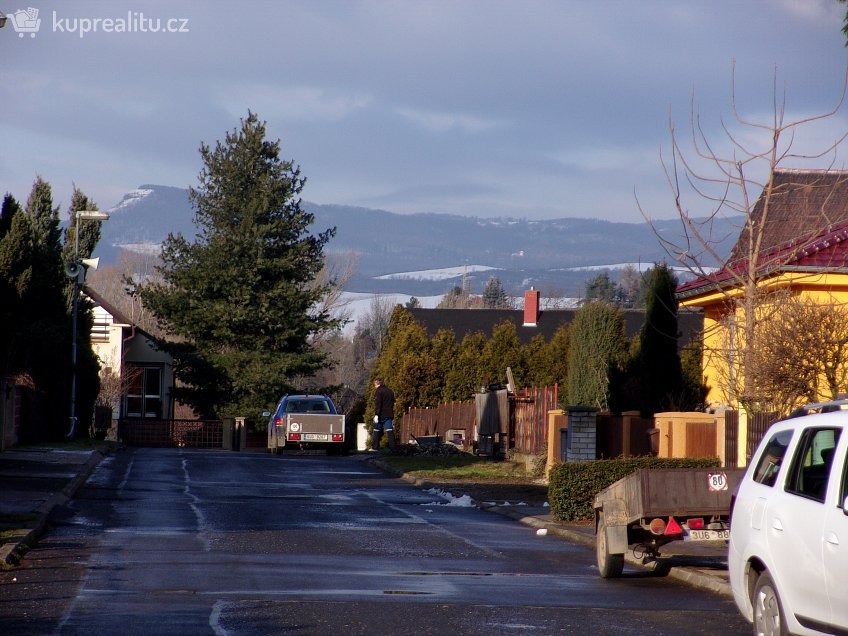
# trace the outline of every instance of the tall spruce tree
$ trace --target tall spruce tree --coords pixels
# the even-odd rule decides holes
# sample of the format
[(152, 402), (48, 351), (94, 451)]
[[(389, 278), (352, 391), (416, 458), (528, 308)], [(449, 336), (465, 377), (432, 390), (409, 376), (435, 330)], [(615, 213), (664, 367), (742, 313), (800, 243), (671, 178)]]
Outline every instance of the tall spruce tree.
[[(31, 277), (27, 286), (20, 289), (21, 318), (18, 331), (25, 346), (19, 348), (19, 366), (31, 379), (34, 390), (32, 408), (22, 438), (26, 440), (60, 439), (71, 428), (68, 419), (71, 389), (71, 358), (72, 318), (69, 310), (68, 281), (63, 268), (59, 207), (53, 205), (52, 188), (40, 175), (34, 183), (26, 204), (25, 212), (31, 244)], [(92, 411), (78, 407), (75, 414), (79, 421), (87, 421)], [(78, 351), (86, 348), (89, 337), (78, 340)]]
[(290, 385), (294, 376), (310, 374), (329, 365), (328, 356), (311, 346), (311, 336), (337, 326), (337, 321), (315, 307), (330, 287), (314, 284), (324, 261), (323, 248), (335, 232), (334, 228), (313, 235), (308, 230), (315, 216), (303, 210), (299, 196), (306, 181), (293, 161), (280, 159), (280, 141), (267, 141), (265, 124), (251, 111), (238, 128), (211, 147), (202, 143), (200, 151), (203, 163), (198, 187), (189, 190), (199, 236), (192, 242), (180, 235), (169, 235), (163, 246), (160, 271), (164, 282), (138, 285), (138, 290), (145, 303), (174, 338), (163, 346), (174, 358), (178, 384), (173, 395), (206, 416), (243, 415), (255, 417), (283, 393), (296, 388)]
[(665, 264), (658, 264), (651, 269), (648, 279), (645, 318), (640, 334), (641, 378), (641, 409), (643, 417), (652, 417), (654, 413), (674, 407), (679, 407), (683, 382), (680, 356), (678, 350), (678, 304), (675, 292), (677, 285), (677, 280), (670, 268)]
[(500, 309), (509, 308), (510, 304), (507, 297), (506, 292), (500, 279), (496, 277), (490, 277), (484, 289), (482, 299), (484, 308), (489, 309)]
[(0, 213), (0, 325), (0, 376), (13, 376), (22, 371), (22, 361), (19, 354), (23, 347), (23, 338), (20, 330), (26, 321), (20, 296), (31, 284), (34, 255), (31, 226), (18, 203), (12, 195), (6, 193)]
[[(0, 373), (21, 377), (30, 389), (25, 395), (27, 414), (19, 432), (22, 441), (60, 440), (70, 428), (68, 419), (70, 394), (72, 317), (69, 310), (69, 284), (63, 270), (63, 247), (57, 206), (53, 205), (51, 185), (38, 176), (23, 211), (12, 197), (6, 196), (0, 218), (0, 318), (4, 332), (0, 340)], [(84, 306), (80, 313), (77, 364), (77, 416), (84, 433), (91, 418), (94, 400), (99, 387), (98, 372), (99, 366), (89, 344), (91, 318)], [(76, 189), (71, 204), (74, 211), (74, 202), (93, 205)], [(99, 237), (99, 229), (89, 247), (88, 255)]]

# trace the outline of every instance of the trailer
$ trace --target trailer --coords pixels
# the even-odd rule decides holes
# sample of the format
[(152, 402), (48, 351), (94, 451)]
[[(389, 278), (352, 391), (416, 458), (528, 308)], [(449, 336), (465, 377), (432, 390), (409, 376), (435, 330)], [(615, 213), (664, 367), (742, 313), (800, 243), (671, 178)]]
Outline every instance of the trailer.
[(348, 454), (355, 438), (347, 426), (345, 415), (337, 413), (334, 403), (327, 395), (286, 395), (282, 397), (273, 414), (266, 411), (263, 415), (269, 417), (268, 430), (268, 450), (275, 454), (285, 448), (311, 449), (323, 448), (330, 454)]
[(635, 556), (644, 564), (655, 562), (660, 555), (659, 548), (672, 541), (713, 541), (729, 539), (731, 497), (745, 472), (743, 468), (717, 468), (702, 468), (639, 469), (598, 493), (594, 499), (597, 565), (601, 576), (605, 578), (617, 578), (622, 574), (625, 554), (632, 549)]

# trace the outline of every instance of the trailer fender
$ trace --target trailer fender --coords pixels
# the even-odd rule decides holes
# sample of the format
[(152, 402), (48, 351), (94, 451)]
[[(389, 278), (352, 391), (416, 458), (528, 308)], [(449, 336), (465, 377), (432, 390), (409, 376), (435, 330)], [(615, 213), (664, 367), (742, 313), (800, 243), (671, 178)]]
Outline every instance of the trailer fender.
[(596, 526), (600, 516), (598, 511), (603, 511), (603, 528), (596, 528), (596, 531), (604, 531), (605, 535), (607, 550), (610, 554), (623, 554), (627, 552), (628, 546), (628, 519), (625, 504), (623, 500), (615, 499), (611, 499), (603, 502), (602, 506), (596, 512)]

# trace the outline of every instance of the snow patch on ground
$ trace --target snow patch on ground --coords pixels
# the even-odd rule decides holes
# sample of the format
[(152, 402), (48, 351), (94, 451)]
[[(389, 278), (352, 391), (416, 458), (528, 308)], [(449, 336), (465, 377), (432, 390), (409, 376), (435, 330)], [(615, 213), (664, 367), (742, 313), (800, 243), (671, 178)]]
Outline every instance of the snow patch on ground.
[(463, 495), (460, 497), (456, 497), (449, 493), (439, 489), (432, 488), (425, 491), (426, 493), (440, 497), (446, 500), (444, 503), (434, 502), (421, 505), (430, 506), (463, 507), (475, 507), (475, 503), (469, 495)]
[(375, 277), (376, 280), (416, 280), (439, 281), (448, 280), (461, 277), (467, 273), (480, 272), (500, 269), (494, 267), (479, 265), (462, 266), (416, 271), (395, 273), (383, 275)]

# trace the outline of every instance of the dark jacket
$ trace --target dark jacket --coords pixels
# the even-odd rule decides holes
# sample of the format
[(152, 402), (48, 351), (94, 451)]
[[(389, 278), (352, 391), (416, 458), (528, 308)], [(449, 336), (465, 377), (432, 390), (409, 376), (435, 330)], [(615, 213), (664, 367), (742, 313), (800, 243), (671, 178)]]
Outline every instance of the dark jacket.
[(375, 413), (378, 417), (380, 421), (394, 419), (394, 405), (395, 399), (393, 391), (385, 385), (381, 385), (375, 389)]

